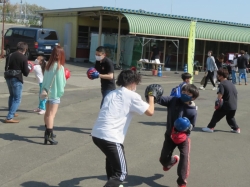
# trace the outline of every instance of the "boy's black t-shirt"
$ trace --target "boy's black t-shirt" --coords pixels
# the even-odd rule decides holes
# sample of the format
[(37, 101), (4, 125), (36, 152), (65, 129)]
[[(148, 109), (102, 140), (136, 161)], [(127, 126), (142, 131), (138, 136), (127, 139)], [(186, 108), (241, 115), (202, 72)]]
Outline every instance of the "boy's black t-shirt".
[[(97, 61), (96, 60), (95, 69), (101, 74), (105, 74), (114, 73), (114, 66), (112, 62), (109, 58), (105, 57), (102, 61), (103, 62)], [(114, 76), (112, 80), (105, 79), (101, 79), (101, 89), (104, 90), (114, 90), (116, 89), (115, 82)]]
[(238, 93), (235, 86), (231, 81), (225, 80), (223, 81), (222, 81), (218, 87), (217, 95), (219, 93), (223, 95), (223, 104), (222, 109), (227, 110), (236, 110), (237, 108), (237, 95)]
[(157, 103), (161, 105), (167, 107), (167, 113), (168, 111), (167, 118), (167, 129), (166, 133), (167, 135), (171, 135), (172, 129), (174, 125), (175, 120), (178, 118), (182, 110), (182, 117), (184, 117), (188, 118), (191, 124), (195, 127), (197, 115), (197, 108), (194, 104), (194, 102), (192, 102), (192, 105), (188, 105), (182, 102), (180, 98), (169, 96), (162, 96), (159, 103)]

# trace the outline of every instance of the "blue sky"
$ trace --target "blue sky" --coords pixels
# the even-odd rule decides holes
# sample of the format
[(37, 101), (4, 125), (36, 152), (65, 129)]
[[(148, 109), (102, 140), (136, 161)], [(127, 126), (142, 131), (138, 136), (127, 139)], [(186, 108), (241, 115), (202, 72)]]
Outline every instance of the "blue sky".
[[(172, 5), (172, 14), (202, 18), (241, 23), (245, 23), (250, 24), (250, 0), (242, 0), (237, 4), (238, 1), (230, 0), (40, 0), (22, 0), (24, 2), (26, 1), (27, 3), (36, 4), (43, 6), (48, 9), (52, 9), (73, 8), (80, 7), (103, 6), (107, 6), (123, 8), (136, 9), (142, 9), (146, 11), (161, 13), (171, 14), (171, 3)], [(19, 3), (22, 1), (20, 0), (9, 0), (13, 3)]]

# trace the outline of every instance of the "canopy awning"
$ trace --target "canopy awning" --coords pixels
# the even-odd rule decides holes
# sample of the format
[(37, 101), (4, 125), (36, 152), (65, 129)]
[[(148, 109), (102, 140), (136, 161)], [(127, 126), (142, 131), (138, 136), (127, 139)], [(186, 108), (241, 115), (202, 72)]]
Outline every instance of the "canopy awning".
[[(124, 13), (123, 14), (128, 21), (130, 33), (131, 34), (154, 36), (170, 37), (183, 38), (188, 38), (189, 35), (190, 25), (191, 22), (187, 20), (173, 19), (161, 17)], [(197, 22), (196, 33), (196, 39), (203, 40), (207, 40), (223, 42), (227, 42), (246, 43), (250, 44), (250, 28), (237, 26), (226, 25), (211, 23)]]

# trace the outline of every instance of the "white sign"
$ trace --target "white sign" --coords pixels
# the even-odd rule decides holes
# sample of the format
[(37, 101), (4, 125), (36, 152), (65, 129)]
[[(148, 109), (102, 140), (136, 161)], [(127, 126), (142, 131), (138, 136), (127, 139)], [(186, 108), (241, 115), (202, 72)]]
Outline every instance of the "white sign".
[(233, 60), (234, 58), (234, 54), (229, 54), (229, 56), (228, 60)]

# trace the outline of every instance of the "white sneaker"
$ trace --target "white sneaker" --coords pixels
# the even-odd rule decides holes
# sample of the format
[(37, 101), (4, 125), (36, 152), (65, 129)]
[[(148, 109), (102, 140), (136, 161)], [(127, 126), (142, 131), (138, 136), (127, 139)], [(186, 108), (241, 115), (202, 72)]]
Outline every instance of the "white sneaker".
[(212, 90), (217, 90), (217, 87), (213, 87)]
[(215, 131), (213, 130), (215, 129), (206, 127), (201, 129), (203, 130), (201, 131), (212, 133)]
[(239, 128), (236, 130), (231, 129), (231, 132), (234, 133), (240, 134), (240, 128)]
[(203, 90), (204, 90), (206, 89), (202, 86), (198, 89)]
[(44, 115), (46, 111), (44, 110), (39, 110), (41, 111), (37, 113), (40, 115)]
[(35, 112), (40, 112), (40, 109), (38, 108), (33, 110)]

